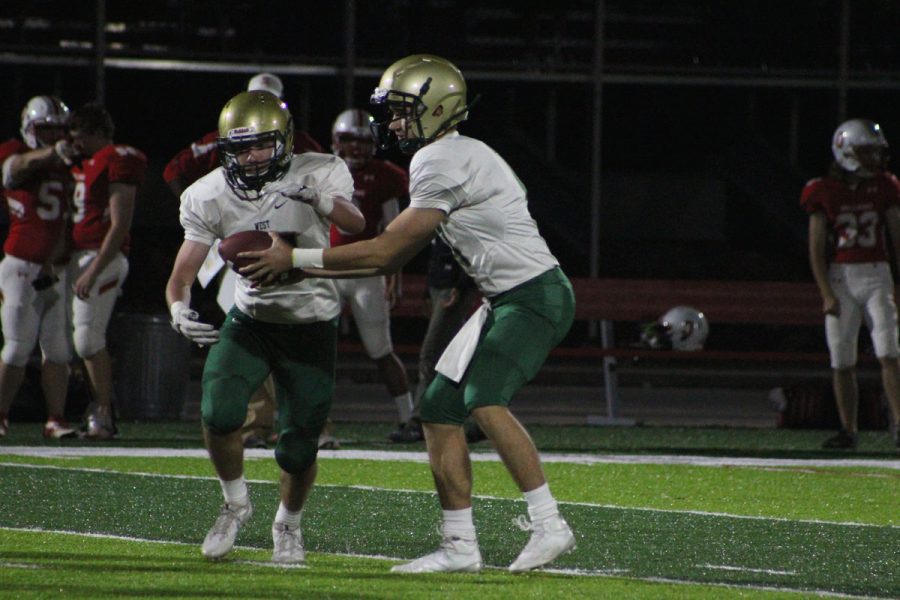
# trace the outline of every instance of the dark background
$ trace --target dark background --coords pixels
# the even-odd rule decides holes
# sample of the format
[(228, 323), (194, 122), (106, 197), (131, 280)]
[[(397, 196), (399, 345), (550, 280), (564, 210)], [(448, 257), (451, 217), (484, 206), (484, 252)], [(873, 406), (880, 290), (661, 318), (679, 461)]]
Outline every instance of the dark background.
[[(98, 85), (117, 125), (116, 139), (146, 152), (152, 165), (141, 192), (134, 227), (132, 268), (120, 309), (164, 313), (163, 288), (182, 234), (177, 221), (177, 202), (160, 179), (163, 166), (179, 150), (215, 127), (221, 106), (258, 71), (269, 70), (283, 77), (286, 99), (299, 123), (328, 149), (331, 122), (348, 102), (363, 108), (384, 67), (402, 56), (420, 52), (438, 53), (456, 62), (467, 76), (470, 95), (482, 96), (462, 132), (485, 140), (505, 157), (529, 188), (531, 211), (570, 276), (590, 274), (590, 214), (595, 74), (602, 72), (602, 195), (598, 265), (600, 276), (699, 279), (810, 280), (805, 247), (806, 217), (797, 205), (803, 182), (824, 172), (830, 162), (830, 134), (842, 119), (860, 116), (880, 121), (890, 142), (900, 130), (900, 3), (883, 0), (806, 0), (733, 2), (647, 0), (526, 2), (418, 0), (286, 2), (161, 0), (88, 2), (32, 0), (0, 5), (0, 135), (17, 136), (20, 109), (33, 94), (58, 94), (73, 108), (98, 97)], [(106, 67), (96, 67), (98, 15), (104, 11)], [(595, 70), (597, 39), (603, 39), (602, 70)], [(842, 66), (842, 23), (847, 23), (846, 63)], [(604, 15), (603, 36), (594, 35), (597, 11)], [(405, 166), (407, 158), (392, 153), (387, 157)], [(421, 256), (408, 270), (422, 271)]]

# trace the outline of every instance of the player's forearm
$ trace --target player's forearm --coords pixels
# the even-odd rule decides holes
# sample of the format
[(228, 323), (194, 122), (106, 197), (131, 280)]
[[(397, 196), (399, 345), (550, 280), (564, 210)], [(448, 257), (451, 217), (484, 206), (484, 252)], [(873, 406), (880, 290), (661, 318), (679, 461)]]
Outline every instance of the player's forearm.
[(128, 229), (121, 224), (113, 224), (108, 231), (103, 240), (96, 256), (93, 262), (93, 267), (96, 273), (100, 273), (115, 257), (121, 251), (128, 233)]
[(341, 229), (351, 234), (359, 233), (363, 231), (366, 225), (364, 217), (359, 209), (349, 201), (342, 198), (335, 198), (332, 211), (327, 215), (328, 220)]
[(382, 235), (375, 238), (341, 246), (325, 249), (323, 253), (323, 269), (328, 270), (342, 271), (353, 270), (363, 272), (368, 272), (372, 275), (384, 275), (396, 272), (410, 259), (415, 255), (415, 251), (411, 251), (401, 244), (394, 244), (389, 236)]
[(39, 170), (62, 163), (55, 152), (53, 146), (49, 146), (10, 157), (4, 165), (3, 174), (3, 187), (10, 188), (17, 187), (32, 175)]

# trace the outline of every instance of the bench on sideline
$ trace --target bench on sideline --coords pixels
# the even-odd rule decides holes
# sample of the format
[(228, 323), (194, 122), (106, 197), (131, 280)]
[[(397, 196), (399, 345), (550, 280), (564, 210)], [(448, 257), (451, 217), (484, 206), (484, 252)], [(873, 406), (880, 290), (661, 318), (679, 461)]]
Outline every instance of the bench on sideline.
[[(613, 332), (613, 322), (645, 323), (653, 321), (674, 306), (683, 305), (691, 306), (705, 313), (713, 326), (720, 324), (797, 325), (821, 326), (823, 322), (820, 297), (816, 285), (808, 282), (678, 280), (598, 278), (572, 278), (577, 303), (576, 320), (597, 322), (602, 346), (562, 347), (553, 350), (553, 357), (596, 358), (602, 360), (608, 418), (602, 421), (617, 421), (618, 395), (616, 367), (618, 360), (640, 358), (685, 361), (709, 360), (731, 362), (794, 362), (828, 364), (828, 356), (825, 348), (820, 352), (791, 352), (773, 348), (769, 351), (738, 351), (706, 350), (690, 352), (617, 347)], [(425, 280), (422, 275), (403, 275), (403, 295), (392, 311), (392, 317), (425, 318), (423, 303)], [(397, 349), (407, 353), (418, 351), (414, 346)]]

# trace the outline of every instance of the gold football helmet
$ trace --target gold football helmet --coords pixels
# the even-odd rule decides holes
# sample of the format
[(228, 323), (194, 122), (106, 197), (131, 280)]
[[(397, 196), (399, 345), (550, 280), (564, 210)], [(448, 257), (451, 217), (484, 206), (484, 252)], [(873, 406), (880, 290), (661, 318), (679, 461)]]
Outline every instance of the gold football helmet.
[[(220, 163), (224, 167), (226, 178), (233, 191), (242, 199), (251, 200), (259, 198), (261, 189), (266, 183), (280, 179), (287, 171), (291, 164), (294, 132), (293, 119), (285, 103), (272, 93), (264, 91), (249, 91), (240, 93), (227, 102), (220, 114), (218, 125), (219, 136), (217, 142)], [(239, 158), (250, 150), (271, 145), (273, 149), (270, 159), (260, 162), (252, 162)]]
[(399, 141), (399, 147), (404, 153), (412, 154), (422, 147), (432, 142), (440, 135), (468, 118), (467, 89), (466, 83), (460, 70), (450, 62), (438, 56), (423, 54), (417, 54), (401, 59), (388, 67), (371, 97), (371, 103), (385, 113), (382, 119), (373, 126), (380, 148), (385, 149), (398, 143), (397, 135), (389, 128), (391, 121), (406, 118), (406, 133)]

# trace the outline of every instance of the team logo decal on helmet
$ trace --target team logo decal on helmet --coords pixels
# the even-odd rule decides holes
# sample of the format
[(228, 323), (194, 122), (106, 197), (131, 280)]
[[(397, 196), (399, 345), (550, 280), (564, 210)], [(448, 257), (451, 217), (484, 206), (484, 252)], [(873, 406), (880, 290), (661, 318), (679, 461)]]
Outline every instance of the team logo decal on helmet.
[(852, 119), (840, 124), (835, 131), (832, 138), (832, 153), (839, 166), (846, 171), (865, 177), (870, 177), (873, 173), (861, 163), (858, 150), (864, 147), (873, 148), (879, 151), (879, 162), (884, 163), (887, 159), (888, 142), (879, 124), (867, 119)]
[[(373, 130), (380, 148), (386, 149), (398, 144), (403, 153), (411, 154), (434, 140), (447, 130), (466, 120), (471, 105), (466, 102), (467, 86), (462, 74), (457, 67), (445, 59), (434, 55), (416, 54), (397, 61), (386, 70), (371, 97), (371, 104), (382, 112), (382, 118), (373, 124)], [(405, 119), (405, 133), (399, 137), (390, 128), (391, 121)]]
[[(33, 150), (53, 143), (64, 136), (70, 113), (68, 106), (55, 96), (34, 96), (27, 102), (21, 113), (21, 125), (20, 132), (25, 143)], [(40, 134), (40, 129), (53, 129), (57, 130), (53, 140), (44, 140)]]
[[(262, 187), (267, 183), (280, 179), (288, 170), (291, 162), (294, 130), (292, 117), (285, 103), (272, 93), (263, 91), (250, 91), (238, 94), (226, 103), (220, 114), (217, 143), (220, 162), (225, 171), (226, 179), (233, 191), (242, 199), (253, 200), (260, 198)], [(250, 150), (271, 148), (271, 156), (261, 161), (249, 161)]]
[(372, 131), (373, 117), (369, 112), (357, 109), (350, 109), (339, 114), (332, 125), (332, 149), (333, 153), (343, 159), (351, 170), (356, 170), (365, 167), (375, 153), (375, 138)]

